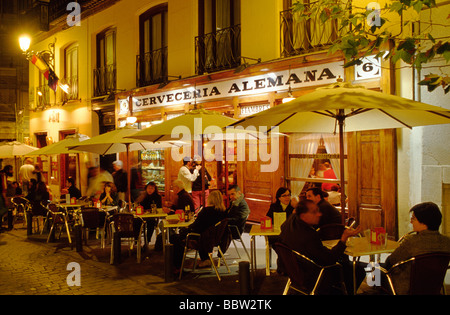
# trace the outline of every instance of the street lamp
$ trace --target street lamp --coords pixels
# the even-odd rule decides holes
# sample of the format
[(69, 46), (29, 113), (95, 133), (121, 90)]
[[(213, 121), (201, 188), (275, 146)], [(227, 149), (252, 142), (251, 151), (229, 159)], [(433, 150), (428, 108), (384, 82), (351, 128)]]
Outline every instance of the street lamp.
[(25, 56), (27, 60), (31, 61), (44, 75), (49, 82), (49, 86), (56, 92), (57, 85), (66, 93), (69, 94), (69, 86), (66, 84), (61, 84), (58, 78), (55, 73), (55, 49), (56, 37), (53, 42), (49, 43), (47, 50), (35, 51), (29, 50), (31, 42), (31, 38), (27, 35), (23, 35), (19, 37), (19, 45)]

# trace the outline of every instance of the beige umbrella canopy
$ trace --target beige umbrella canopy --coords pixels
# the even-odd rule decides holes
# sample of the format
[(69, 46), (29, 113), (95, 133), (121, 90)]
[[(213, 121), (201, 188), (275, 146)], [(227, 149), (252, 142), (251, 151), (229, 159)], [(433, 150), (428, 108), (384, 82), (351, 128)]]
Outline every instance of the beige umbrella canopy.
[(192, 139), (196, 136), (200, 136), (205, 134), (222, 133), (222, 128), (236, 121), (235, 119), (225, 116), (217, 112), (205, 110), (206, 109), (195, 109), (182, 115), (145, 129), (131, 136), (134, 139), (140, 139), (153, 142), (157, 141), (180, 140), (181, 134), (178, 132), (190, 133)]
[[(13, 141), (11, 142), (7, 142), (0, 144), (0, 159), (13, 158), (14, 158), (14, 160), (15, 168), (18, 169), (17, 161), (17, 157), (22, 156), (26, 156), (30, 155), (31, 152), (38, 150), (38, 148), (36, 147), (30, 146), (17, 141)], [(18, 171), (16, 171), (16, 181), (18, 178)]]
[[(173, 142), (160, 142), (154, 143), (147, 141), (127, 138), (139, 131), (138, 129), (126, 126), (128, 127), (119, 128), (109, 132), (88, 139), (77, 145), (71, 146), (69, 147), (69, 151), (74, 150), (95, 153), (102, 155), (126, 152), (127, 160), (129, 162), (129, 151), (142, 150), (153, 150), (170, 147), (176, 144)], [(128, 191), (127, 196), (128, 202), (131, 202), (130, 183), (130, 172), (129, 163), (127, 163), (128, 187)]]
[[(223, 133), (223, 128), (232, 123), (236, 122), (236, 119), (231, 118), (214, 111), (209, 111), (202, 108), (192, 110), (182, 115), (145, 129), (131, 136), (134, 139), (140, 139), (149, 141), (174, 140), (180, 140), (184, 135), (188, 134), (190, 140), (196, 140), (196, 137), (202, 141), (202, 147), (203, 149), (204, 134), (219, 134)], [(205, 197), (204, 185), (205, 159), (201, 158), (202, 168), (202, 200), (204, 205)]]
[(313, 92), (297, 98), (291, 101), (244, 118), (232, 124), (228, 128), (240, 126), (244, 128), (251, 126), (267, 126), (269, 131), (278, 126), (279, 132), (292, 133), (300, 132), (317, 133), (332, 133), (338, 130), (340, 139), (340, 177), (342, 193), (341, 200), (343, 220), (345, 219), (344, 153), (343, 133), (354, 131), (397, 128), (442, 124), (450, 123), (450, 111), (446, 109), (379, 92), (368, 90), (363, 87), (342, 82), (338, 82), (331, 85), (317, 89)]
[(85, 135), (76, 133), (78, 134), (68, 136), (62, 140), (49, 145), (32, 152), (28, 155), (46, 155), (63, 154), (78, 153), (83, 151), (68, 150), (68, 147), (75, 146), (90, 138)]
[(0, 145), (0, 159), (9, 158), (13, 158), (19, 156), (23, 156), (28, 155), (32, 152), (39, 149), (36, 147), (30, 146), (17, 141), (12, 141), (14, 142), (8, 142), (1, 144)]
[(62, 140), (49, 145), (32, 152), (28, 155), (36, 155), (34, 156), (43, 155), (47, 155), (66, 154), (75, 153), (77, 154), (78, 174), (78, 186), (81, 191), (81, 166), (79, 153), (84, 151), (69, 150), (68, 147), (77, 145), (86, 140), (90, 138), (85, 135), (77, 133), (77, 134), (67, 136), (66, 138)]

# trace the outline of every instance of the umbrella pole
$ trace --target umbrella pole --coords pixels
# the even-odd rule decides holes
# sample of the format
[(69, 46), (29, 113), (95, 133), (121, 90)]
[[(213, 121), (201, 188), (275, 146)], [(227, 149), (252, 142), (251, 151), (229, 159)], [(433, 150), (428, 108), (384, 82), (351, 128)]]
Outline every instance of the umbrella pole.
[(127, 198), (129, 206), (130, 211), (131, 209), (131, 180), (130, 167), (129, 148), (130, 144), (128, 143), (126, 143), (126, 149), (127, 167)]
[(202, 133), (201, 144), (201, 175), (202, 192), (201, 205), (206, 206), (205, 197), (206, 197), (205, 192), (205, 168), (204, 153), (204, 146), (203, 148), (204, 142), (204, 136)]
[(341, 196), (341, 207), (342, 223), (345, 224), (345, 220), (346, 216), (345, 212), (346, 208), (345, 179), (344, 160), (344, 122), (345, 116), (343, 112), (343, 110), (339, 110), (339, 114), (337, 118), (338, 119), (339, 129), (339, 134), (340, 156), (339, 154), (340, 160), (340, 174)]

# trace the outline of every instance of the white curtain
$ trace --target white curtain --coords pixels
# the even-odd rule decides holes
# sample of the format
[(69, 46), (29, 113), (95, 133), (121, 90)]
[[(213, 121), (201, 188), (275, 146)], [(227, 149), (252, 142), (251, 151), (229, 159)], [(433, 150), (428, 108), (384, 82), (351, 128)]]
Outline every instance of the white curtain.
[[(320, 140), (322, 134), (308, 134), (296, 133), (290, 135), (289, 142), (289, 154), (316, 154)], [(300, 159), (298, 158), (290, 158), (290, 172), (289, 177), (307, 178), (310, 172), (312, 166), (314, 162), (313, 158)], [(291, 181), (291, 190), (292, 196), (298, 196), (301, 192), (306, 182), (302, 181)]]
[[(324, 141), (324, 145), (328, 154), (340, 154), (339, 149), (339, 136), (337, 133), (336, 135), (332, 134), (322, 134), (322, 135)], [(333, 169), (337, 179), (340, 179), (340, 160), (338, 159), (330, 159), (331, 164), (332, 168)], [(344, 134), (344, 155), (347, 155), (347, 138)], [(345, 176), (347, 179), (347, 159), (344, 160), (344, 166)]]

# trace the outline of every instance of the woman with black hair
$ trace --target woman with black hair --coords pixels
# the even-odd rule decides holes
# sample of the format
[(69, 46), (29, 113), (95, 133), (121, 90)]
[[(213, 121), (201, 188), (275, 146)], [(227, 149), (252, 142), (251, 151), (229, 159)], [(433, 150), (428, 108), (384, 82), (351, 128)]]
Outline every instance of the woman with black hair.
[(296, 204), (295, 203), (291, 198), (291, 192), (288, 188), (284, 187), (281, 187), (277, 190), (276, 195), (276, 201), (270, 205), (270, 207), (266, 215), (266, 216), (271, 218), (273, 221), (273, 213), (276, 212), (285, 212), (286, 214), (286, 218), (288, 218), (292, 213)]
[[(143, 193), (140, 195), (136, 201), (138, 203), (146, 210), (151, 210), (153, 204), (158, 208), (162, 208), (162, 198), (158, 191), (157, 185), (152, 181), (147, 184), (145, 188)], [(147, 224), (147, 238), (148, 242), (150, 242), (154, 229), (158, 221), (154, 218), (147, 218), (143, 220), (145, 220)]]

